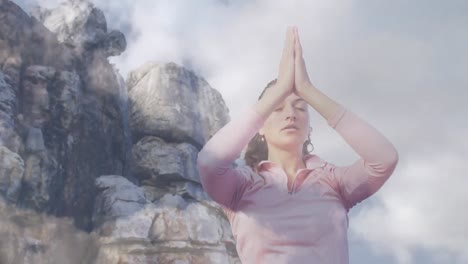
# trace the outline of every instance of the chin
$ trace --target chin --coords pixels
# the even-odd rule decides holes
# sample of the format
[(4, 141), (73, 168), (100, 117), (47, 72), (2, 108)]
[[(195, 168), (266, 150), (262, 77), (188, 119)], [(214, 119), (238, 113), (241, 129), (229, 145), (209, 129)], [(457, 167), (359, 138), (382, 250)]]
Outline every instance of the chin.
[(279, 145), (284, 149), (295, 149), (300, 145), (302, 146), (305, 140), (301, 140), (303, 139), (299, 137), (292, 137), (288, 139), (283, 139)]

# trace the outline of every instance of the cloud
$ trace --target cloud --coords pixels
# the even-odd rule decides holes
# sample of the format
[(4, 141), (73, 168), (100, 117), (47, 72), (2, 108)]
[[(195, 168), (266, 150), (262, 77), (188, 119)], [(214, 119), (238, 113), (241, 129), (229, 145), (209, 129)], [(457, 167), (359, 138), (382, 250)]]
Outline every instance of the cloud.
[(468, 221), (468, 213), (463, 209), (468, 199), (468, 193), (464, 191), (468, 185), (468, 177), (462, 177), (468, 168), (464, 163), (467, 159), (468, 155), (458, 155), (443, 152), (427, 157), (413, 157), (411, 161), (401, 166), (391, 180), (386, 184), (385, 192), (379, 193), (379, 206), (367, 207), (359, 212), (353, 219), (352, 229), (358, 236), (369, 241), (376, 250), (393, 253), (398, 257), (401, 263), (411, 263), (411, 251), (419, 249), (431, 250), (435, 255), (452, 253), (452, 260), (459, 258), (459, 262), (452, 261), (449, 263), (462, 263), (461, 259), (468, 260), (468, 254), (466, 244), (468, 236), (468, 229), (466, 225)]
[[(259, 1), (255, 2), (241, 1), (237, 2), (205, 1), (140, 1), (138, 5), (133, 5), (123, 19), (128, 19), (134, 32), (128, 41), (127, 51), (121, 56), (114, 59), (124, 74), (147, 60), (164, 61), (173, 61), (192, 69), (198, 74), (208, 80), (211, 85), (222, 93), (230, 109), (233, 117), (256, 98), (268, 81), (276, 77), (286, 25), (295, 24), (310, 35), (304, 35), (304, 42), (314, 42), (308, 37), (319, 36), (326, 33), (326, 28), (334, 27), (333, 17), (327, 17), (327, 13), (332, 13), (334, 17), (339, 17), (347, 5), (337, 5), (332, 2), (321, 1), (314, 4), (293, 4), (283, 2)], [(309, 17), (305, 14), (293, 15), (299, 9), (308, 9), (311, 16), (323, 24), (309, 23)], [(111, 14), (108, 21), (120, 20)], [(245, 92), (254, 96), (245, 97)], [(341, 8), (333, 8), (334, 4)], [(120, 9), (116, 4), (113, 8)], [(130, 5), (122, 4), (125, 8)], [(106, 9), (111, 9), (108, 5)], [(120, 13), (115, 11), (110, 13)]]

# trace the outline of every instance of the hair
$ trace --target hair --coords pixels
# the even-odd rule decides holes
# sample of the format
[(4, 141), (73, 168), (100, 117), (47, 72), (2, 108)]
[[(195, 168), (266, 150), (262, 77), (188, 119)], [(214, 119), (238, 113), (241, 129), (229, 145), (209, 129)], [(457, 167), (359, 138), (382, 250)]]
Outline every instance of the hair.
[[(261, 140), (262, 136), (257, 132), (247, 145), (247, 149), (244, 158), (246, 164), (253, 170), (257, 173), (257, 166), (260, 161), (268, 159), (268, 149), (267, 142)], [(267, 89), (277, 83), (277, 79), (272, 79), (266, 86), (260, 95), (258, 99), (259, 100), (261, 99)], [(307, 147), (311, 142), (309, 137), (303, 144), (303, 155), (309, 154)]]

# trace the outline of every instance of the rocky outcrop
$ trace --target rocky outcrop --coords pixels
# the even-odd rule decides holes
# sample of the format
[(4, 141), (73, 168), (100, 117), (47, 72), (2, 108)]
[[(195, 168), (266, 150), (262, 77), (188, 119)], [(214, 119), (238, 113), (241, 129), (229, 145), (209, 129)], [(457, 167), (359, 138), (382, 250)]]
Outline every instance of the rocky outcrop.
[(96, 223), (100, 223), (96, 230), (101, 238), (102, 247), (98, 261), (104, 263), (236, 263), (237, 256), (229, 224), (219, 209), (212, 203), (203, 203), (199, 200), (195, 200), (196, 196), (189, 196), (188, 192), (176, 194), (168, 192), (152, 202), (145, 194), (148, 190), (134, 185), (120, 176), (110, 175), (101, 177), (96, 181), (102, 192), (98, 199), (98, 210), (94, 212)]
[(180, 67), (173, 63), (162, 64), (152, 63), (147, 63), (129, 74), (127, 84), (129, 90), (132, 135), (134, 135), (134, 141), (138, 141), (142, 137), (150, 135), (158, 136), (167, 141), (176, 142), (188, 142), (199, 148), (218, 130), (228, 121), (228, 110), (219, 92), (211, 88), (205, 80), (196, 76), (193, 72)]
[(166, 142), (160, 138), (152, 136), (148, 136), (143, 138), (135, 144), (132, 150), (134, 163), (133, 170), (133, 174), (141, 180), (142, 184), (157, 185), (164, 185), (166, 182), (186, 180), (200, 183), (197, 170), (194, 166), (196, 162), (198, 150), (192, 145), (188, 143), (174, 143)]
[(193, 73), (173, 63), (148, 63), (130, 73), (127, 82), (129, 91), (130, 113), (130, 123), (134, 144), (132, 150), (132, 174), (138, 181), (138, 186), (118, 175), (101, 176), (97, 181), (100, 190), (93, 217), (97, 225), (95, 230), (103, 239), (99, 261), (115, 263), (119, 261), (133, 263), (237, 263), (238, 259), (229, 223), (222, 211), (203, 190), (196, 167), (197, 154), (201, 145), (214, 133), (228, 121), (228, 112), (219, 93), (208, 85), (204, 80)]
[(130, 73), (126, 81), (110, 63), (107, 58), (122, 53), (126, 47), (125, 37), (118, 31), (108, 31), (106, 20), (102, 12), (90, 3), (82, 0), (70, 0), (53, 9), (36, 8), (30, 16), (10, 1), (0, 0), (0, 263), (239, 263), (229, 223), (223, 212), (202, 189), (196, 167), (197, 154), (206, 141), (229, 120), (228, 110), (220, 94), (203, 79), (193, 72), (173, 63), (147, 63)]
[[(6, 191), (8, 199), (20, 206), (59, 216), (71, 216), (78, 228), (90, 231), (92, 227), (91, 219), (96, 191), (94, 180), (102, 174), (116, 174), (125, 175), (123, 171), (126, 150), (121, 144), (124, 136), (119, 97), (120, 90), (116, 72), (101, 51), (97, 49), (81, 52), (60, 42), (56, 37), (56, 33), (52, 32), (35, 18), (30, 16), (10, 1), (1, 1), (0, 12), (0, 124), (3, 163), (12, 160), (23, 160), (8, 166), (16, 166), (15, 171), (23, 171), (21, 177), (9, 172), (9, 176), (1, 175), (2, 189)], [(18, 187), (18, 176), (21, 181)]]
[[(138, 179), (139, 187), (131, 187), (132, 183), (119, 181), (113, 176), (102, 176), (98, 185), (112, 182), (127, 186), (121, 189), (133, 190), (132, 198), (126, 193), (120, 193), (124, 196), (104, 194), (110, 190), (114, 191), (120, 188), (114, 186), (104, 189), (99, 199), (106, 202), (100, 204), (116, 206), (113, 210), (107, 209), (102, 211), (122, 213), (122, 208), (128, 208), (127, 217), (118, 217), (114, 220), (108, 220), (99, 228), (101, 236), (109, 238), (102, 252), (108, 258), (118, 256), (122, 260), (134, 263), (239, 263), (229, 223), (222, 211), (203, 190), (196, 167), (197, 152), (214, 133), (229, 121), (228, 110), (220, 94), (194, 73), (173, 63), (147, 63), (129, 74), (127, 81), (129, 96), (130, 125), (134, 143), (132, 150), (132, 174)], [(117, 243), (132, 244), (125, 251), (119, 250), (113, 245)], [(138, 241), (129, 242), (129, 237)], [(99, 213), (96, 218), (102, 219)]]
[(58, 41), (72, 48), (81, 52), (90, 52), (96, 50), (101, 50), (106, 57), (120, 55), (126, 48), (126, 41), (125, 37), (120, 31), (114, 30), (108, 32), (106, 19), (102, 11), (89, 2), (76, 0), (74, 1), (66, 1), (59, 4), (59, 6), (53, 9), (46, 9), (38, 6), (32, 11), (32, 15), (36, 18), (47, 28), (56, 35)]

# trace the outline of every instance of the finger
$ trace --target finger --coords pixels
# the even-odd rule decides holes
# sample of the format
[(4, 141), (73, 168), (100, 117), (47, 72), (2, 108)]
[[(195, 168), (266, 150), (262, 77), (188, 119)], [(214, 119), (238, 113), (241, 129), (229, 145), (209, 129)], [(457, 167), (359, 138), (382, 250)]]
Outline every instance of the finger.
[(295, 53), (296, 37), (295, 34), (295, 27), (293, 27), (291, 33), (291, 52), (293, 56), (294, 59)]
[(293, 46), (295, 50), (296, 48), (296, 44), (297, 40), (296, 35), (296, 27), (293, 27), (292, 34), (293, 32), (293, 40), (294, 38)]
[(295, 66), (300, 69), (303, 62), (302, 52), (302, 48), (300, 42), (298, 31), (297, 27), (295, 30), (295, 36), (296, 40), (295, 45)]
[(300, 59), (302, 56), (302, 46), (300, 42), (300, 39), (297, 27), (295, 31), (296, 38), (295, 51), (296, 49), (296, 54)]

